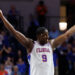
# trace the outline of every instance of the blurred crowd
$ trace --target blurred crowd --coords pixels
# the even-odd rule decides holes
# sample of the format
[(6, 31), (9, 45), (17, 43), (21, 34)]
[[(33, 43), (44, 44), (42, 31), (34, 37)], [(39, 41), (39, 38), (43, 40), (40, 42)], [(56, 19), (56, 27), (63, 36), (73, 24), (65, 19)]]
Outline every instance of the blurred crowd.
[[(2, 73), (6, 73), (5, 75), (27, 75), (29, 72), (29, 67), (28, 58), (30, 58), (27, 53), (25, 48), (10, 34), (7, 34), (9, 33), (1, 30), (0, 33), (0, 75), (4, 75)], [(71, 37), (68, 39), (61, 45), (57, 48), (55, 50), (53, 54), (54, 65), (55, 69), (55, 75), (74, 75), (75, 73), (75, 39), (73, 35), (72, 37)], [(50, 39), (53, 39), (57, 37), (61, 34), (60, 31), (56, 30), (56, 29), (54, 26), (50, 32), (49, 30), (49, 35)]]
[(15, 38), (9, 35), (7, 35), (5, 31), (0, 31), (0, 75), (4, 75), (2, 73), (7, 71), (8, 74), (4, 74), (7, 75), (16, 75), (18, 74), (14, 74), (15, 72), (20, 73), (18, 75), (25, 75), (25, 74), (27, 70), (27, 66), (28, 68), (27, 64), (28, 66), (27, 55), (26, 57), (27, 54), (25, 49), (17, 42)]

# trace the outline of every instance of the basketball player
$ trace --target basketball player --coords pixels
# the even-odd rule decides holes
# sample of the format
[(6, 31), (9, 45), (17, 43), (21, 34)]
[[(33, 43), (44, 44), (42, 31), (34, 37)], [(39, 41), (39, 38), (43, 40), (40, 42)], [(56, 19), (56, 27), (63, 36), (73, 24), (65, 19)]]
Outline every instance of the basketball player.
[(30, 75), (54, 75), (54, 71), (53, 58), (53, 48), (55, 48), (59, 45), (60, 45), (66, 40), (74, 33), (75, 33), (75, 26), (74, 26), (71, 28), (66, 32), (55, 39), (53, 40), (49, 40), (48, 31), (46, 28), (42, 27), (39, 28), (39, 30), (38, 28), (36, 33), (37, 39), (37, 41), (34, 41), (28, 38), (18, 31), (14, 29), (14, 28), (7, 20), (4, 16), (1, 10), (0, 11), (0, 17), (2, 20), (5, 26), (13, 35), (13, 37), (14, 35), (16, 39), (26, 48), (27, 48), (28, 51), (26, 52), (30, 53), (31, 56), (30, 61)]

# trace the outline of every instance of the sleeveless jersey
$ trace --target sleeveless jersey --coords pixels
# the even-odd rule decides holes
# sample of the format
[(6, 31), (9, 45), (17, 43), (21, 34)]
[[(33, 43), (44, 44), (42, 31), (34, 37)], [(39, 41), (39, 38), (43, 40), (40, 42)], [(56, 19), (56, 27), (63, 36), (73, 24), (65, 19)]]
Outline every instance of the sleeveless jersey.
[(46, 44), (42, 46), (43, 45), (41, 45), (36, 41), (35, 40), (34, 46), (30, 55), (31, 55), (30, 62), (30, 75), (54, 75), (54, 68), (53, 59), (53, 55), (52, 48), (49, 42)]

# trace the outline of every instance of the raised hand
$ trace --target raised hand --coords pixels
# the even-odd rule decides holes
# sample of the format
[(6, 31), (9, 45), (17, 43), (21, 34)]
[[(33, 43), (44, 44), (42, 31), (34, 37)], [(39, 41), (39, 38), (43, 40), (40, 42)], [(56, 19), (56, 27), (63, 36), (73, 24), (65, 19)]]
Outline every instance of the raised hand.
[(0, 17), (3, 15), (2, 10), (0, 10)]

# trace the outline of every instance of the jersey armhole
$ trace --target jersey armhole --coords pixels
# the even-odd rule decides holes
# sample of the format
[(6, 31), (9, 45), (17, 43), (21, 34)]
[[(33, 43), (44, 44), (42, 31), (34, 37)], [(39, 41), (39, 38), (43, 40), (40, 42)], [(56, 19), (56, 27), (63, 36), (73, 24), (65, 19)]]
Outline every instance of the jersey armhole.
[(50, 43), (52, 47), (53, 52), (56, 48), (53, 47), (53, 43), (55, 39), (51, 39), (53, 40), (49, 40)]
[[(33, 42), (33, 46), (32, 50), (28, 49), (30, 50), (27, 50), (27, 53), (30, 54), (32, 53), (34, 47), (35, 41), (31, 41)], [(28, 52), (28, 51), (29, 51), (30, 52)]]

